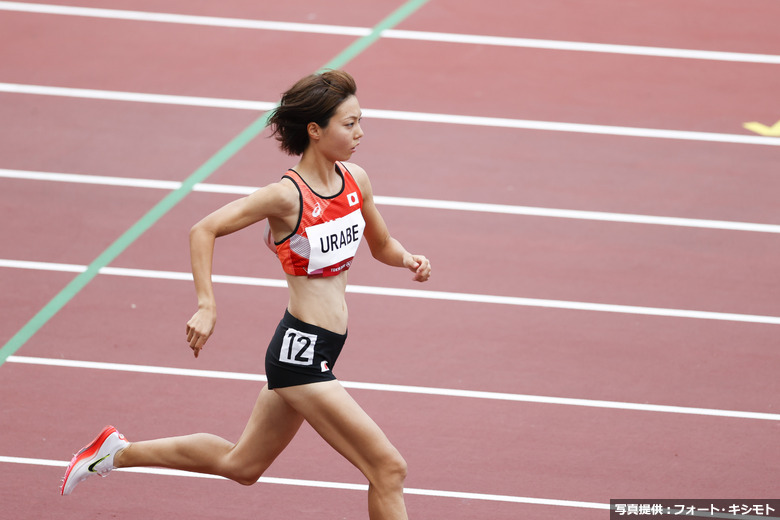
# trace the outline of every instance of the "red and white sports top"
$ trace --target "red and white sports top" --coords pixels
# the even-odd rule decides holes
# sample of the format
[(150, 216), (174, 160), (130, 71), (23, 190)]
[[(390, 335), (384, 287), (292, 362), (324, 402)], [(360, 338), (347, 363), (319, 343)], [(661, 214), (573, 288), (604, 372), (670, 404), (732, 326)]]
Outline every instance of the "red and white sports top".
[(336, 170), (343, 182), (340, 192), (330, 197), (323, 197), (314, 192), (297, 172), (291, 169), (282, 177), (292, 180), (299, 192), (300, 207), (297, 225), (293, 233), (278, 243), (272, 241), (269, 227), (266, 228), (266, 243), (277, 255), (285, 272), (292, 275), (316, 277), (321, 276), (334, 276), (349, 269), (362, 237), (365, 226), (361, 211), (363, 200), (362, 194), (355, 180), (343, 164), (336, 162)]

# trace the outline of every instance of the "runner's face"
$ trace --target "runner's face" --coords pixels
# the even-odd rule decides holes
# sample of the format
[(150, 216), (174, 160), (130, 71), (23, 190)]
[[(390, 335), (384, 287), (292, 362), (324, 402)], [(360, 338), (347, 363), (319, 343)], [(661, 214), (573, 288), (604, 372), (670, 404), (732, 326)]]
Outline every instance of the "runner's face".
[(356, 150), (363, 135), (360, 125), (362, 113), (356, 96), (350, 96), (340, 105), (329, 121), (328, 125), (323, 131), (321, 144), (334, 155), (335, 160), (348, 160)]

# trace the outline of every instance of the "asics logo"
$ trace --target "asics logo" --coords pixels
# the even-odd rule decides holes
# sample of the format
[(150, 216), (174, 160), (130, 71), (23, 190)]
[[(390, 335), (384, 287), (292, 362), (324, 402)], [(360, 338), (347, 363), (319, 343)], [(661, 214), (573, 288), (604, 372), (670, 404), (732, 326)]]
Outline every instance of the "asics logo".
[(110, 454), (109, 454), (89, 465), (88, 470), (88, 471), (92, 473), (96, 473), (95, 467), (110, 456)]
[(312, 216), (315, 217), (315, 218), (320, 216), (322, 212), (322, 209), (319, 203), (320, 202), (317, 202), (314, 207), (312, 212)]

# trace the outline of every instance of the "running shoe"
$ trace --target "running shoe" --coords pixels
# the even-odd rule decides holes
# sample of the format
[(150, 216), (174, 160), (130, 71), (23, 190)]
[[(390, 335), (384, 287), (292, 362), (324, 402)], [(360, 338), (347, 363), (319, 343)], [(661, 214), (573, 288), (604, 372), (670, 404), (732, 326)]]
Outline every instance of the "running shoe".
[(98, 436), (89, 444), (80, 450), (71, 460), (64, 477), (60, 495), (69, 495), (77, 484), (89, 477), (96, 475), (104, 477), (114, 468), (113, 463), (115, 454), (130, 444), (113, 426), (106, 426)]

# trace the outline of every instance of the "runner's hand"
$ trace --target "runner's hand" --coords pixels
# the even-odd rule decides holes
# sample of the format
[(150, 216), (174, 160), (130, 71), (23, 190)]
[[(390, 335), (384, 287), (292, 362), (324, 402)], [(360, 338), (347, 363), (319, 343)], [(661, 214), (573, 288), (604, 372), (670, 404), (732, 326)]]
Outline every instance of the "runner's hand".
[(413, 272), (415, 273), (413, 281), (423, 282), (427, 281), (431, 273), (431, 265), (429, 260), (424, 255), (408, 255), (404, 260), (404, 265)]
[(200, 350), (204, 347), (206, 342), (213, 333), (216, 321), (216, 310), (204, 308), (198, 310), (187, 323), (186, 328), (187, 340), (191, 349), (192, 349), (196, 358), (199, 356)]

